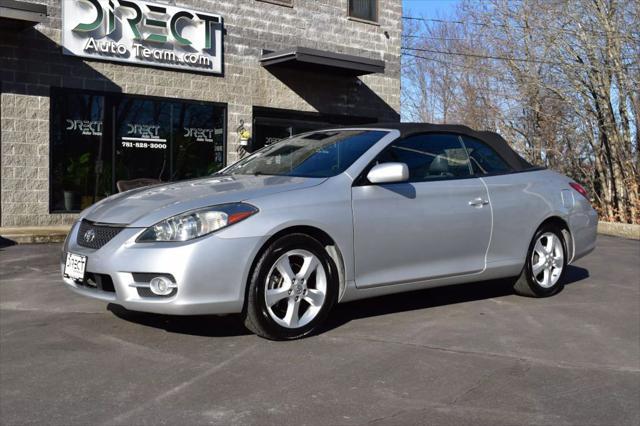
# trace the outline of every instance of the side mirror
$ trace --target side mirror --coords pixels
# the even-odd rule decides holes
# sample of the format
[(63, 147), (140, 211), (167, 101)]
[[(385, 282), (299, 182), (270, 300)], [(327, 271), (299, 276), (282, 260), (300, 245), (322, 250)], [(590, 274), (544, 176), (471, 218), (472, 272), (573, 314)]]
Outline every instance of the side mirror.
[(387, 183), (395, 183), (407, 181), (409, 178), (409, 171), (408, 166), (404, 163), (390, 162), (376, 165), (371, 169), (367, 175), (367, 179), (372, 183), (376, 184)]

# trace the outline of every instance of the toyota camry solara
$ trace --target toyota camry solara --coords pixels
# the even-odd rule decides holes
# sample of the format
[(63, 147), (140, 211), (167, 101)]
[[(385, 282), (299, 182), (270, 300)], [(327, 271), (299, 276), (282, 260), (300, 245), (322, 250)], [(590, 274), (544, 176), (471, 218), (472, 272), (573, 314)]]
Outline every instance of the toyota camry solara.
[(560, 292), (567, 265), (590, 252), (595, 246), (597, 217), (582, 187), (565, 176), (528, 164), (496, 133), (477, 132), (463, 126), (416, 124), (394, 124), (313, 131), (267, 146), (214, 175), (203, 178), (136, 189), (108, 197), (82, 212), (64, 244), (61, 268), (64, 281), (74, 292), (137, 311), (179, 315), (239, 313), (248, 329), (270, 339), (294, 339), (316, 332), (336, 303), (437, 286), (512, 277), (517, 294), (541, 298)]

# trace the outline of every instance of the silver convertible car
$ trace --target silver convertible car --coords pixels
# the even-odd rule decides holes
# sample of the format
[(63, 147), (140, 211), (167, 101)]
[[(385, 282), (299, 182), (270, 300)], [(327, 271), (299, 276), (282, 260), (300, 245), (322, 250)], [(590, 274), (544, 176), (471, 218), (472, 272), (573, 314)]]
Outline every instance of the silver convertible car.
[(266, 147), (213, 175), (198, 179), (131, 190), (106, 198), (81, 213), (63, 247), (61, 269), (65, 283), (76, 293), (138, 311), (180, 315), (240, 313), (248, 329), (269, 339), (295, 339), (317, 331), (335, 304), (382, 295), (446, 285), (513, 277), (516, 293), (541, 298), (561, 291), (566, 266), (595, 249), (597, 216), (581, 186), (565, 176), (528, 164), (497, 134), (456, 126), (407, 123), (315, 131), (295, 136)]

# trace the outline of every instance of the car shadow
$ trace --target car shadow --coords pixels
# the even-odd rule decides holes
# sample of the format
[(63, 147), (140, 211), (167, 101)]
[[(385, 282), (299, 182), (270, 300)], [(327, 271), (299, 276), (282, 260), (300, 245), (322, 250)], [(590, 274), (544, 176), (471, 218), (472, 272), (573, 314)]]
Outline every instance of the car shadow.
[[(395, 313), (424, 309), (441, 306), (502, 297), (515, 294), (513, 288), (516, 278), (511, 278), (439, 287), (389, 295), (356, 301), (337, 305), (319, 332), (322, 333), (341, 326), (353, 320)], [(581, 281), (589, 277), (588, 270), (570, 264), (565, 272), (563, 280), (565, 286)]]
[(0, 249), (2, 249), (13, 246), (17, 244), (15, 241), (0, 236)]
[[(514, 279), (497, 280), (478, 282), (427, 289), (378, 297), (336, 305), (323, 327), (317, 332), (322, 333), (339, 327), (353, 320), (389, 314), (430, 308), (512, 295)], [(190, 316), (173, 316), (130, 311), (118, 305), (108, 304), (107, 309), (120, 319), (173, 333), (207, 337), (218, 337), (239, 336), (251, 334), (243, 325), (239, 315), (216, 316), (212, 315)], [(588, 278), (589, 274), (586, 269), (575, 266), (568, 266), (564, 278), (564, 285), (570, 285)]]
[(127, 310), (122, 306), (113, 304), (109, 304), (106, 309), (119, 318), (131, 322), (146, 326), (164, 330), (168, 332), (197, 336), (210, 337), (219, 337), (238, 336), (252, 334), (244, 326), (239, 315), (218, 316), (214, 315), (181, 316), (154, 314)]

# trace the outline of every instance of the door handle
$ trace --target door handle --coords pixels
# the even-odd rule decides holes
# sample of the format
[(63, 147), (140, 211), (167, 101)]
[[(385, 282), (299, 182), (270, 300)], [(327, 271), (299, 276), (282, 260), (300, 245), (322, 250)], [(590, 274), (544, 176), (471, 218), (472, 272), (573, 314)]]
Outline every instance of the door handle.
[(482, 207), (490, 203), (488, 201), (481, 198), (477, 198), (470, 201), (469, 200), (469, 205), (475, 207)]

